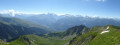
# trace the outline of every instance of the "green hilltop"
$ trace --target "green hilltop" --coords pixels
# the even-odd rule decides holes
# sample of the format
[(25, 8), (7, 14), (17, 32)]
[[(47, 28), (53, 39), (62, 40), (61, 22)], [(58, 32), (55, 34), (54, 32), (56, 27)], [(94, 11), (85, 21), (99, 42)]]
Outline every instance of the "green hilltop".
[[(73, 40), (70, 41), (70, 45), (120, 45), (120, 35), (119, 35), (120, 34), (120, 26), (108, 25), (107, 26), (96, 26), (97, 27), (91, 28), (91, 30), (87, 33), (82, 35), (79, 35), (74, 38), (73, 38)], [(106, 31), (109, 30), (109, 32), (105, 32)], [(102, 33), (102, 32), (105, 32), (105, 33)], [(107, 29), (109, 27), (109, 29)], [(102, 34), (101, 33), (102, 33)]]

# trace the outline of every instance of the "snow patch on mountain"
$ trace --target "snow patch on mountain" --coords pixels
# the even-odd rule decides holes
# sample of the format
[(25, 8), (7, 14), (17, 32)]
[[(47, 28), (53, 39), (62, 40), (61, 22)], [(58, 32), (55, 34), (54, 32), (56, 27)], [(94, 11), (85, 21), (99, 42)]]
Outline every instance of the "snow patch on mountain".
[(101, 34), (111, 31), (109, 30), (105, 31), (103, 31), (99, 34)]
[(107, 29), (109, 29), (109, 25), (106, 29), (106, 30), (103, 31), (99, 34), (101, 34), (111, 31)]
[(109, 25), (106, 29), (108, 30), (109, 29)]

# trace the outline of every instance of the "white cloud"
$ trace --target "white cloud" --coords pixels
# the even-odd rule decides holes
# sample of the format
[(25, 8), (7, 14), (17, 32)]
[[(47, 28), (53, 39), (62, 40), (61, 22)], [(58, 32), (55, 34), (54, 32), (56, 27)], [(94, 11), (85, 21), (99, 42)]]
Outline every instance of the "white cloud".
[(15, 16), (15, 12), (12, 8), (11, 10), (6, 10), (0, 11), (0, 14), (9, 14), (14, 17)]
[(18, 15), (25, 14), (32, 14), (37, 15), (41, 13), (28, 13), (16, 11), (12, 9), (10, 10), (6, 10), (0, 11), (0, 14), (8, 14), (12, 16), (13, 18), (15, 15), (16, 14), (20, 14)]

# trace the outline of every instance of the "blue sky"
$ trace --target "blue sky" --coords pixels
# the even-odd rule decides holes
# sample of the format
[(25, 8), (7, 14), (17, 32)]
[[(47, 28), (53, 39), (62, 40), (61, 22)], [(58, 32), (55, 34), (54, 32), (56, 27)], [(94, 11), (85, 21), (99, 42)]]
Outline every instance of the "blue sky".
[(119, 17), (120, 15), (120, 0), (0, 0), (0, 11), (6, 10), (10, 10), (12, 9), (16, 11), (27, 13), (48, 13), (63, 14), (68, 14), (81, 15), (96, 16), (98, 16), (105, 17), (103, 16), (108, 17)]

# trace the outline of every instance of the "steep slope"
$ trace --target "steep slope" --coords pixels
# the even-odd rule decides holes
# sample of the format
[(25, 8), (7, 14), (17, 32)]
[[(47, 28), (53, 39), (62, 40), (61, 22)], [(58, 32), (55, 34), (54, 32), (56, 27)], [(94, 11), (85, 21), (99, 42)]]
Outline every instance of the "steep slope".
[(76, 35), (81, 34), (82, 31), (88, 29), (86, 26), (82, 25), (78, 26), (75, 26), (71, 28), (70, 28), (64, 32), (63, 33), (64, 36), (72, 35)]
[(119, 45), (120, 43), (119, 44), (120, 40), (120, 36), (118, 34), (120, 33), (119, 29), (120, 31), (120, 26), (108, 25), (106, 26), (97, 26), (93, 28), (91, 28), (91, 31), (85, 34), (81, 35), (79, 35), (72, 40), (71, 40), (69, 45)]
[(0, 45), (7, 45), (10, 44), (6, 42), (0, 39)]
[[(77, 35), (80, 35), (89, 31), (89, 28), (85, 27), (87, 26), (81, 25), (79, 26), (75, 26), (70, 28), (63, 32), (58, 32), (50, 33), (46, 36), (51, 37), (59, 37), (63, 38), (69, 36), (72, 36), (73, 37)], [(70, 37), (70, 38), (71, 38), (72, 37)]]
[(14, 25), (4, 22), (1, 22), (0, 20), (0, 39), (8, 41), (11, 39), (13, 39), (22, 35), (33, 34), (39, 34), (48, 33), (48, 31), (40, 28), (32, 27), (27, 27)]

